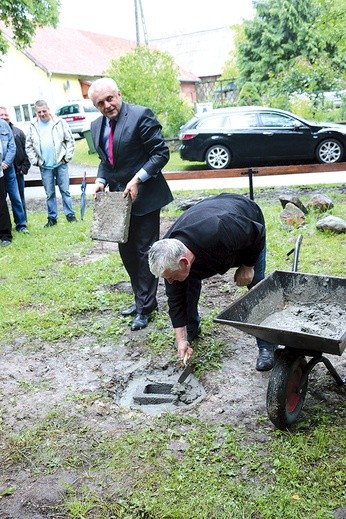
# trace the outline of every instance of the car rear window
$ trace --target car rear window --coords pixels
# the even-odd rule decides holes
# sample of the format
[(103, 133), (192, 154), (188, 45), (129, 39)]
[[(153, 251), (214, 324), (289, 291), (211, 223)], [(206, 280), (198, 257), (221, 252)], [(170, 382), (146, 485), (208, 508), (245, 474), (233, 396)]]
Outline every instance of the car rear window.
[(224, 126), (223, 121), (224, 123), (225, 116), (223, 115), (219, 115), (215, 116), (209, 117), (203, 119), (197, 124), (197, 128), (200, 129), (218, 129), (223, 127)]
[(246, 113), (241, 113), (233, 114), (229, 117), (230, 121), (229, 127), (233, 128), (234, 129), (245, 129), (255, 127), (259, 126), (258, 125), (257, 114), (255, 113), (248, 113), (244, 112)]
[(57, 111), (57, 115), (61, 116), (74, 114), (79, 112), (79, 108), (78, 105), (67, 105), (62, 107)]
[(85, 105), (84, 108), (85, 112), (98, 112), (98, 109), (92, 104), (90, 105)]

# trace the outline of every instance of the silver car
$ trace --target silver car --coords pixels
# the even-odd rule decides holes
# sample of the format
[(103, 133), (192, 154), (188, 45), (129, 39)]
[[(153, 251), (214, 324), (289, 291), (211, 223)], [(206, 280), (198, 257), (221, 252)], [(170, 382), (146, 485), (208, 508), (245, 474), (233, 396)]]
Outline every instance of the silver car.
[(58, 107), (56, 111), (56, 115), (64, 119), (70, 126), (72, 133), (78, 134), (82, 137), (84, 137), (84, 132), (90, 129), (91, 122), (101, 115), (99, 111), (94, 106), (91, 101), (87, 99), (71, 101)]

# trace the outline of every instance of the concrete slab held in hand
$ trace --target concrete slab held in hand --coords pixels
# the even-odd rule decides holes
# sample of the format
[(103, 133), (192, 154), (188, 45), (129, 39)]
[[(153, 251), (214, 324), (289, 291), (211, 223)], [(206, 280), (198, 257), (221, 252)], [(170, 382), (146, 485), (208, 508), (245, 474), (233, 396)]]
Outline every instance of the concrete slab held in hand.
[(132, 203), (130, 196), (124, 197), (122, 192), (101, 192), (96, 194), (94, 202), (92, 226), (91, 233), (91, 238), (95, 240), (106, 241), (121, 243), (127, 243)]

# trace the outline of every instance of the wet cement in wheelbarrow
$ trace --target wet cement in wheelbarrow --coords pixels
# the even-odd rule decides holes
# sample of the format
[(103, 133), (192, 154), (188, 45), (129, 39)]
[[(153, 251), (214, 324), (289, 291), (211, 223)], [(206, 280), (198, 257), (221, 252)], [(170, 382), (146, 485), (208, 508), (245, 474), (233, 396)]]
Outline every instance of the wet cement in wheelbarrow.
[(340, 305), (333, 303), (320, 303), (315, 305), (299, 303), (298, 302), (292, 303), (287, 302), (283, 310), (277, 311), (265, 318), (260, 324), (262, 326), (290, 331), (306, 333), (323, 337), (327, 337), (330, 339), (339, 339), (346, 330), (345, 319), (346, 315), (345, 311)]

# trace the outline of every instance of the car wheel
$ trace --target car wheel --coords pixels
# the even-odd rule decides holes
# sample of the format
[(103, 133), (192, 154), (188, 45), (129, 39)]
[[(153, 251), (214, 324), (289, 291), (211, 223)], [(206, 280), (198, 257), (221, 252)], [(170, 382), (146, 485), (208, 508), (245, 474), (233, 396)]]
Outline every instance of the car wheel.
[(229, 150), (225, 147), (221, 145), (214, 145), (207, 150), (206, 157), (206, 162), (209, 168), (214, 169), (224, 169), (228, 167), (231, 161), (231, 154)]
[(343, 157), (344, 151), (342, 146), (338, 140), (332, 139), (327, 139), (319, 144), (318, 149), (317, 147), (316, 155), (318, 162), (328, 164), (335, 163), (341, 161)]

